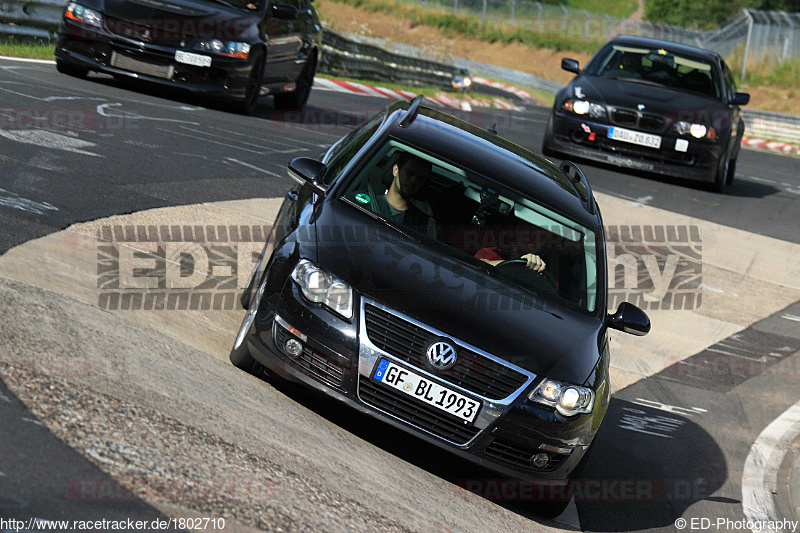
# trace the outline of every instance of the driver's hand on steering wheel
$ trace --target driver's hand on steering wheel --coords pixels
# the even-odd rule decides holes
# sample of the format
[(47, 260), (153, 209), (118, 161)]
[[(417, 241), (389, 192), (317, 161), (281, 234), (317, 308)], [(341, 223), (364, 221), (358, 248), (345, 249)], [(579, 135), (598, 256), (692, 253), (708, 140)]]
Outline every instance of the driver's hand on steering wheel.
[(526, 267), (533, 270), (537, 272), (542, 272), (546, 267), (545, 263), (539, 256), (532, 253), (529, 253), (522, 256), (521, 259), (525, 259), (527, 262)]

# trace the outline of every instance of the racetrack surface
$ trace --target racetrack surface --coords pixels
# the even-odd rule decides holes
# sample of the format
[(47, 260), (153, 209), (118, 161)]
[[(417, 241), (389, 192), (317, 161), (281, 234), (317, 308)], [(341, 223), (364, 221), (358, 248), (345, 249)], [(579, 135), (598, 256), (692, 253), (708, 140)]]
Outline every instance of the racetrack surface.
[[(695, 225), (702, 231), (702, 304), (698, 308), (650, 310), (654, 326), (649, 337), (612, 336), (614, 399), (585, 477), (604, 489), (598, 494), (588, 490), (556, 521), (540, 520), (513, 494), (500, 494), (487, 483), (494, 476), (316, 395), (282, 383), (264, 383), (233, 368), (225, 359), (243, 311), (239, 309), (198, 311), (114, 311), (98, 308), (101, 256), (96, 232), (106, 226), (207, 224), (268, 227), (290, 182), (284, 167), (293, 156), (316, 156), (388, 100), (314, 90), (305, 112), (278, 113), (265, 98), (254, 117), (243, 117), (205, 100), (100, 78), (79, 80), (57, 74), (53, 66), (0, 61), (2, 105), (0, 200), (0, 421), (5, 430), (0, 438), (0, 514), (52, 520), (127, 517), (228, 517), (226, 529), (456, 531), (577, 529), (598, 531), (673, 530), (676, 518), (744, 518), (742, 474), (750, 448), (768, 424), (797, 402), (800, 361), (800, 236), (797, 218), (800, 187), (794, 159), (748, 150), (741, 151), (737, 181), (719, 196), (692, 184), (581, 164), (597, 194), (607, 225)], [(548, 109), (532, 108), (522, 112), (483, 110), (456, 114), (538, 152)], [(745, 361), (741, 371), (690, 372), (716, 359)], [(639, 496), (629, 497), (619, 489), (623, 481), (635, 481)], [(780, 499), (775, 506), (790, 519), (791, 503)], [(125, 247), (147, 253), (143, 242), (124, 242)], [(101, 492), (117, 485), (141, 490)], [(470, 480), (478, 495), (459, 488)]]

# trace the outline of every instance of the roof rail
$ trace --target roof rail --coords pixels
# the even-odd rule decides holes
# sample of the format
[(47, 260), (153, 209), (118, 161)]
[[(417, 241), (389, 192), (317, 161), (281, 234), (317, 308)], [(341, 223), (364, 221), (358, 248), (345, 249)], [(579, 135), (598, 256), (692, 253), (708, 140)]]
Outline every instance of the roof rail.
[(412, 100), (407, 112), (400, 121), (398, 125), (403, 128), (407, 127), (412, 124), (417, 115), (418, 115), (419, 107), (424, 97), (423, 95), (418, 95)]
[[(576, 164), (570, 161), (566, 160), (561, 163), (559, 168), (565, 173), (571, 186), (581, 201), (587, 212), (592, 215), (596, 215), (596, 205), (592, 190), (587, 179), (584, 174)], [(584, 189), (582, 193), (577, 185), (583, 185)]]

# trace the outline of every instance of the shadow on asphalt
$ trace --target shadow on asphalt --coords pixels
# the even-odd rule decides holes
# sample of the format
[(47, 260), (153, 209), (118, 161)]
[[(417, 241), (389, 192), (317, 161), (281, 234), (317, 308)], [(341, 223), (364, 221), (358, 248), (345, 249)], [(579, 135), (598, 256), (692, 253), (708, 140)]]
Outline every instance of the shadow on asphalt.
[[(583, 475), (571, 484), (583, 530), (604, 531), (624, 531), (668, 527), (694, 503), (708, 498), (726, 481), (727, 469), (721, 449), (703, 429), (686, 418), (618, 399), (613, 399)], [(496, 484), (491, 486), (488, 481), (505, 482), (496, 473), (454, 456), (433, 445), (331, 400), (326, 396), (293, 383), (270, 377), (270, 385), (288, 397), (367, 442), (453, 484), (454, 495), (463, 499), (485, 498), (521, 516), (540, 522), (546, 521), (536, 514), (536, 503), (514, 495), (506, 500)], [(653, 448), (653, 435), (641, 431), (668, 433), (670, 438), (662, 440), (669, 445)], [(460, 487), (481, 486), (485, 493), (468, 492)]]

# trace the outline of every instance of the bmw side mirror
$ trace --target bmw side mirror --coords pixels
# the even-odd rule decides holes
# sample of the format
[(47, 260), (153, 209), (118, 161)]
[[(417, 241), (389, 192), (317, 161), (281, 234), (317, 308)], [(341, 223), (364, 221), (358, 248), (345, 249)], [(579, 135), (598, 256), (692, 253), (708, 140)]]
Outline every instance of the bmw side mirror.
[(285, 4), (274, 4), (270, 6), (270, 13), (272, 17), (279, 19), (285, 19), (290, 20), (296, 18), (297, 14), (297, 10), (295, 7)]
[(609, 327), (631, 334), (639, 336), (644, 336), (650, 331), (651, 327), (650, 319), (646, 313), (636, 306), (627, 302), (622, 302), (619, 306), (615, 314), (607, 316), (607, 323)]
[(325, 195), (328, 186), (324, 183), (323, 178), (327, 168), (324, 163), (312, 158), (306, 157), (299, 157), (290, 161), (288, 167), (290, 177), (302, 185), (309, 184), (317, 195)]
[(581, 71), (579, 67), (579, 62), (576, 60), (568, 58), (562, 58), (561, 67), (563, 70), (577, 74), (580, 74)]
[(730, 102), (731, 105), (746, 105), (749, 103), (750, 93), (736, 92)]

